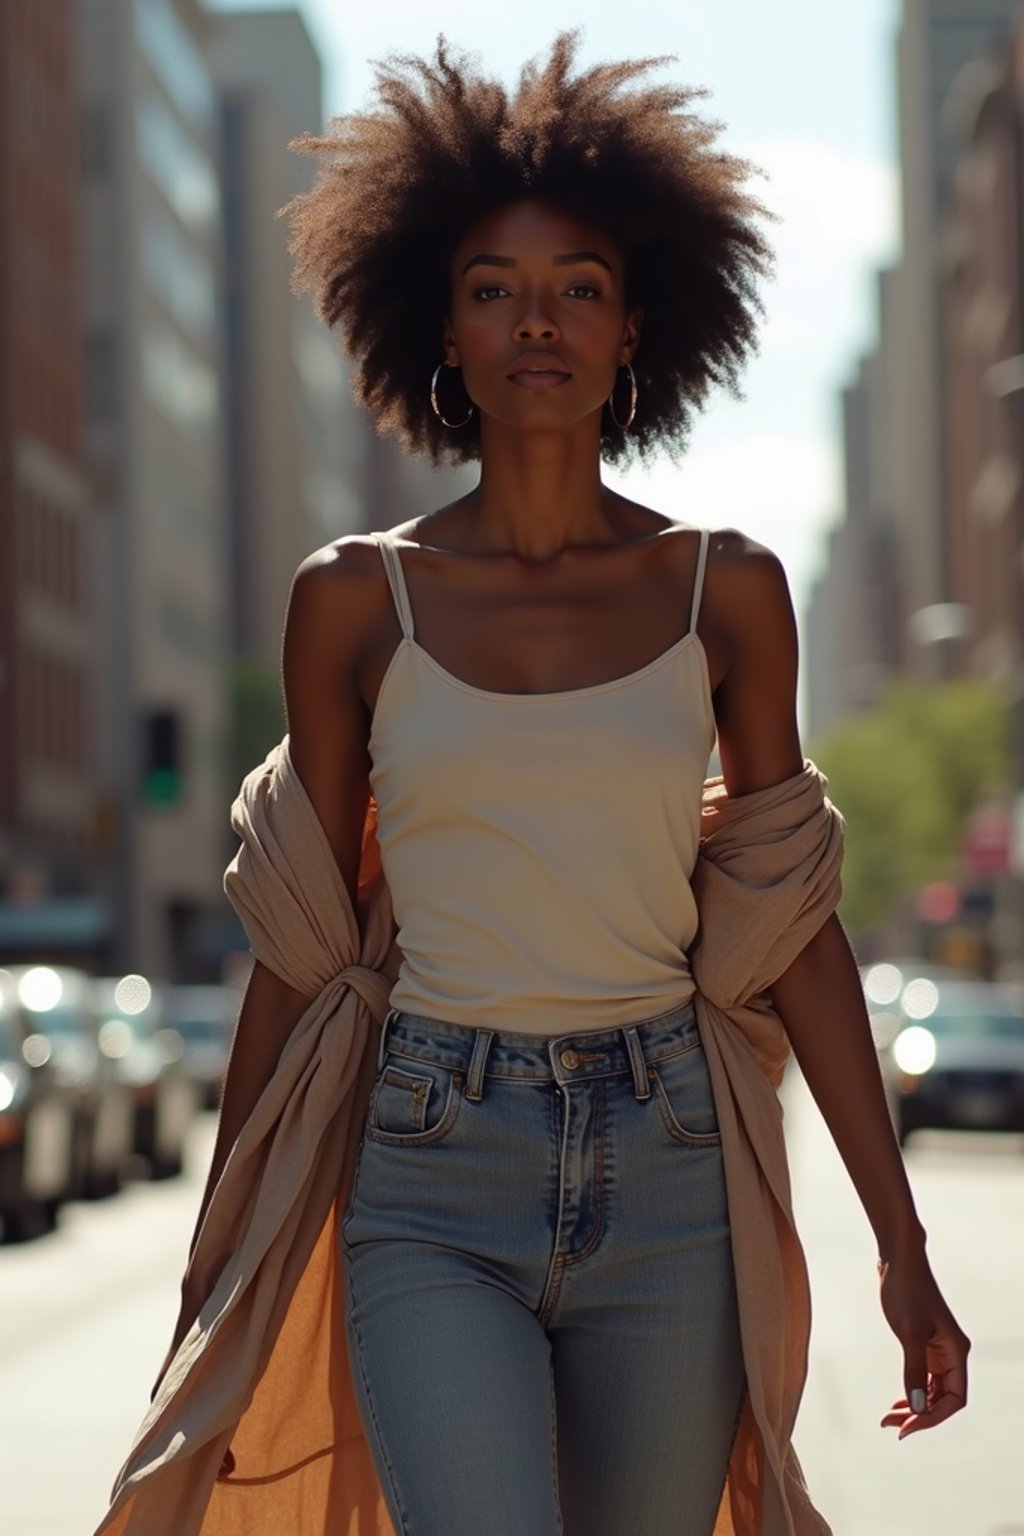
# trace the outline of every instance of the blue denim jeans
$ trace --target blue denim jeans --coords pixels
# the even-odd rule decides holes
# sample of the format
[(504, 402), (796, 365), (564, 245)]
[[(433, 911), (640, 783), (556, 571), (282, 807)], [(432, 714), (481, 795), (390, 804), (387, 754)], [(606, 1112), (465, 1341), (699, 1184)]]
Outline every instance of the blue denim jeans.
[(350, 1199), (339, 1229), (347, 1278), (346, 1326), (353, 1380), (369, 1445), (396, 1532), (411, 1536), (711, 1536), (745, 1390), (720, 1139), (693, 1002), (633, 1026), (559, 1036), (486, 1031), (392, 1010), (386, 1021)]

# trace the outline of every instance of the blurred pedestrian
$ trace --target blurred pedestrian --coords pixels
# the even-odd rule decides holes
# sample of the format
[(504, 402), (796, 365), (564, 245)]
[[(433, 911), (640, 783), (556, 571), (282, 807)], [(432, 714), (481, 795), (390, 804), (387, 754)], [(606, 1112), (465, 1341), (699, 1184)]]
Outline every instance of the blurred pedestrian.
[[(411, 1536), (587, 1536), (824, 1533), (790, 1441), (804, 1370), (808, 1308), (774, 1093), (791, 1043), (877, 1236), (883, 1310), (904, 1351), (903, 1394), (883, 1420), (906, 1436), (937, 1425), (965, 1404), (967, 1342), (936, 1286), (884, 1099), (854, 959), (837, 917), (842, 820), (797, 738), (797, 626), (778, 557), (740, 532), (675, 521), (608, 488), (600, 467), (684, 447), (694, 412), (718, 382), (732, 387), (757, 338), (758, 283), (771, 269), (747, 163), (723, 152), (692, 104), (699, 91), (644, 82), (653, 60), (573, 70), (575, 39), (564, 34), (510, 95), (441, 42), (433, 60), (394, 58), (380, 67), (376, 102), (303, 145), (322, 159), (316, 186), (289, 205), (297, 278), (346, 337), (360, 399), (414, 454), (479, 466), (478, 484), (458, 501), (378, 534), (341, 537), (302, 562), (291, 590), (282, 651), (289, 734), (235, 807), (244, 845), (228, 891), (249, 917), (257, 956), (236, 1033), (210, 1180), (154, 1430), (121, 1501), (199, 1443), (244, 1417), (200, 1528), (407, 1532)], [(270, 830), (298, 825), (308, 797), (367, 945), (370, 809), (401, 951), (362, 1109), (356, 1168), (344, 1167), (332, 1259), (344, 1277), (344, 1381), (333, 1402), (337, 1426), (353, 1393), (364, 1439), (336, 1432), (329, 1453), (304, 1453), (296, 1425), (317, 1415), (315, 1351), (276, 1350), (274, 1383), (305, 1380), (263, 1462), (244, 1418), (259, 1371), (234, 1359), (255, 1327), (230, 1329), (256, 1259), (234, 1262), (276, 1194), (280, 1237), (306, 1188), (280, 1151), (313, 1142), (289, 1106), (317, 1125), (318, 1099), (346, 991), (368, 996), (374, 969), (357, 946), (319, 1001), (287, 980), (291, 915), (280, 882), (315, 876)], [(230, 1179), (255, 1158), (256, 1121), (275, 1127), (276, 1179), (254, 1171), (252, 1209), (230, 1210)], [(369, 1501), (355, 1500), (361, 1454), (373, 1464)], [(722, 776), (705, 781), (716, 733)], [(146, 1533), (164, 1531), (154, 1493)], [(201, 1524), (177, 1510), (176, 1536)]]

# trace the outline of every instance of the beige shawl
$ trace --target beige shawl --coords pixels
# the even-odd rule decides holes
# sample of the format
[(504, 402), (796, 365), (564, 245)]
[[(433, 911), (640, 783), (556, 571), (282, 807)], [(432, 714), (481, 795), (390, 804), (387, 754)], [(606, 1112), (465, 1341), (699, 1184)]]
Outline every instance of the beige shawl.
[[(190, 1277), (209, 1297), (169, 1366), (122, 1469), (98, 1536), (395, 1536), (368, 1450), (349, 1376), (337, 1223), (345, 1207), (376, 1065), (379, 1032), (400, 958), (390, 897), (380, 864), (373, 802), (365, 826), (355, 913), (325, 834), (291, 761), (287, 735), (245, 779), (230, 814), (241, 844), (224, 876), (225, 890), (245, 925), (255, 957), (311, 1000), (228, 1157), (196, 1242)], [(720, 777), (704, 785), (700, 850), (693, 878), (701, 926), (691, 953), (699, 1025), (708, 1057), (722, 1133), (749, 1395), (734, 1448), (715, 1536), (828, 1536), (828, 1527), (811, 1504), (790, 1439), (805, 1377), (810, 1317), (807, 1276), (792, 1216), (777, 1086), (789, 1051), (766, 991), (829, 917), (839, 900), (843, 821), (824, 793), (828, 782), (808, 758), (797, 775), (768, 789), (730, 800)]]

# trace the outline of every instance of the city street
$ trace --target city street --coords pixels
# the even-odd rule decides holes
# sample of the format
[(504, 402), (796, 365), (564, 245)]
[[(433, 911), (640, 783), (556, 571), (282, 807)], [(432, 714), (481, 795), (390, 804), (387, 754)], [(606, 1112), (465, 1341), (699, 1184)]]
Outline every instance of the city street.
[[(901, 1444), (877, 1423), (901, 1388), (899, 1353), (877, 1306), (872, 1237), (808, 1097), (797, 1081), (786, 1094), (798, 1215), (810, 1262), (816, 1309), (810, 1377), (796, 1438), (810, 1486), (838, 1536), (1024, 1536), (1024, 1466), (1020, 1402), (1024, 1357), (1024, 1138), (932, 1137), (908, 1148), (908, 1160), (940, 1282), (974, 1343), (971, 1407), (951, 1424)], [(108, 1490), (140, 1419), (175, 1317), (177, 1288), (212, 1145), (213, 1118), (206, 1115), (194, 1126), (187, 1177), (160, 1186), (134, 1185), (111, 1202), (68, 1207), (56, 1235), (35, 1244), (0, 1249), (0, 1523), (13, 1536), (87, 1536), (105, 1507)]]
[(1021, 1402), (1024, 1377), (1024, 1137), (920, 1132), (905, 1148), (908, 1170), (929, 1243), (933, 1269), (949, 1304), (972, 1341), (969, 1408), (949, 1423), (898, 1443), (897, 1431), (878, 1427), (891, 1402), (902, 1395), (902, 1355), (878, 1304), (874, 1239), (819, 1115), (798, 1078), (785, 1096), (795, 1207), (811, 1273), (814, 1315), (809, 1378), (795, 1439), (810, 1488), (837, 1536), (922, 1536), (940, 1530), (955, 1536), (1024, 1536), (1024, 1469)]

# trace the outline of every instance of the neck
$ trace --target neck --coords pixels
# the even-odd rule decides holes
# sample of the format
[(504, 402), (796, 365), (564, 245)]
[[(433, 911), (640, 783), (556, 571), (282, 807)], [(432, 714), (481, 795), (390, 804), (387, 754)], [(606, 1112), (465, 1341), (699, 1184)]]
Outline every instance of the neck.
[(622, 500), (602, 483), (597, 420), (592, 418), (570, 431), (507, 434), (493, 423), (482, 422), (480, 483), (466, 500), (473, 552), (514, 554), (528, 563), (543, 564), (554, 559), (568, 546), (616, 542), (613, 509)]

